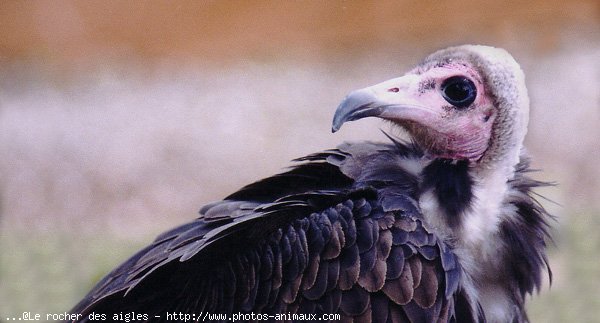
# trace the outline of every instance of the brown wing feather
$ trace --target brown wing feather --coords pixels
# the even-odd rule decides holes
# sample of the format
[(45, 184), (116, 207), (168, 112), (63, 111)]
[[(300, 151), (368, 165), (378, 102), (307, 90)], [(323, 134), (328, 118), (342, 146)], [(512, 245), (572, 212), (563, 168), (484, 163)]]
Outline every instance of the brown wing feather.
[[(343, 158), (351, 158), (351, 153), (337, 150), (306, 158), (310, 162), (291, 171), (249, 186), (230, 197), (244, 201), (225, 201), (211, 205), (202, 211), (209, 215), (160, 236), (155, 243), (140, 252), (106, 277), (74, 311), (79, 313), (139, 311), (157, 315), (175, 309), (192, 314), (209, 310), (218, 313), (341, 313), (343, 320), (359, 322), (400, 322), (443, 319), (449, 321), (457, 318), (454, 310), (455, 298), (459, 296), (460, 268), (452, 251), (422, 226), (417, 206), (410, 194), (417, 189), (407, 173), (389, 174), (390, 167), (384, 167), (390, 178), (405, 181), (402, 185), (378, 181), (378, 172), (373, 172), (373, 182), (351, 181), (337, 169), (339, 164), (345, 174), (357, 173)], [(384, 157), (399, 156), (397, 146), (373, 145)], [(273, 187), (262, 191), (261, 186), (282, 185), (283, 196), (274, 196)], [(332, 179), (327, 186), (323, 177)], [(314, 191), (313, 186), (327, 189)], [(397, 164), (393, 158), (388, 163)]]

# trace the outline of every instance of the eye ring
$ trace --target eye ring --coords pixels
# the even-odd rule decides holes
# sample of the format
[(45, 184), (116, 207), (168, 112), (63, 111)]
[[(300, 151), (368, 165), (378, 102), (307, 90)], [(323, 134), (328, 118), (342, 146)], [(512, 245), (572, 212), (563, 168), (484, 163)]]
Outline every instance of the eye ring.
[(474, 83), (469, 79), (463, 76), (454, 76), (445, 80), (441, 85), (441, 93), (444, 99), (449, 103), (454, 106), (458, 108), (465, 108), (471, 105), (475, 101), (477, 94), (477, 89)]

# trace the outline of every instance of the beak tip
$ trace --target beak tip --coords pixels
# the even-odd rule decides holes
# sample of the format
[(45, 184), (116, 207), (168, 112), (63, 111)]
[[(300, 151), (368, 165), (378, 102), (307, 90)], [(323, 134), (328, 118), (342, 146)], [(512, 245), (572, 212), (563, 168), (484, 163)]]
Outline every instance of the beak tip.
[(332, 133), (336, 132), (341, 128), (343, 124), (349, 121), (353, 121), (371, 116), (378, 116), (382, 112), (375, 103), (377, 102), (377, 98), (373, 95), (372, 91), (363, 89), (352, 92), (347, 96), (344, 99), (337, 108), (332, 123)]
[(333, 124), (332, 122), (331, 132), (334, 133), (338, 131), (341, 127), (343, 123), (344, 122), (340, 123), (338, 120), (334, 120)]

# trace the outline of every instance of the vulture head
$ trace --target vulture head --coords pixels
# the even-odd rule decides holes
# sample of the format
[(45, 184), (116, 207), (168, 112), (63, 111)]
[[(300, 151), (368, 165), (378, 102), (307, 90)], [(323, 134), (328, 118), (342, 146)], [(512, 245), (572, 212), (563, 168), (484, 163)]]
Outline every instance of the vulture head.
[(441, 50), (430, 55), (418, 66), (401, 77), (396, 78), (350, 93), (338, 107), (334, 117), (332, 131), (337, 131), (345, 122), (373, 116), (385, 119), (407, 130), (414, 140), (430, 157), (458, 160), (467, 160), (475, 165), (488, 166), (500, 162), (512, 166), (518, 163), (521, 146), (527, 130), (529, 103), (523, 73), (518, 64), (505, 50), (488, 46), (467, 45)]

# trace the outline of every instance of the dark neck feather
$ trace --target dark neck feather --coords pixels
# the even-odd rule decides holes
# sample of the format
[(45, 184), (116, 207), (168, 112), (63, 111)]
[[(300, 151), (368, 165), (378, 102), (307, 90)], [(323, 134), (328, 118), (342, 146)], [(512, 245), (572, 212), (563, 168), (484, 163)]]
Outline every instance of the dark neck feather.
[(446, 159), (436, 159), (427, 166), (423, 171), (423, 176), (422, 191), (432, 189), (439, 202), (440, 207), (446, 212), (448, 224), (452, 227), (457, 227), (460, 223), (460, 214), (469, 208), (473, 199), (473, 191), (472, 193), (473, 180), (469, 173), (469, 162), (465, 160), (457, 161)]
[(512, 192), (511, 196), (507, 203), (512, 204), (516, 209), (516, 214), (502, 222), (500, 226), (500, 232), (507, 247), (507, 262), (509, 276), (513, 278), (513, 283), (519, 292), (512, 296), (523, 302), (526, 294), (530, 294), (535, 290), (539, 290), (542, 284), (543, 270), (547, 269), (551, 280), (552, 275), (546, 254), (546, 240), (551, 240), (549, 233), (549, 221), (554, 219), (533, 196), (533, 188), (554, 185), (550, 183), (538, 181), (526, 176), (530, 171), (528, 158), (522, 158), (516, 169), (516, 176), (509, 182)]

